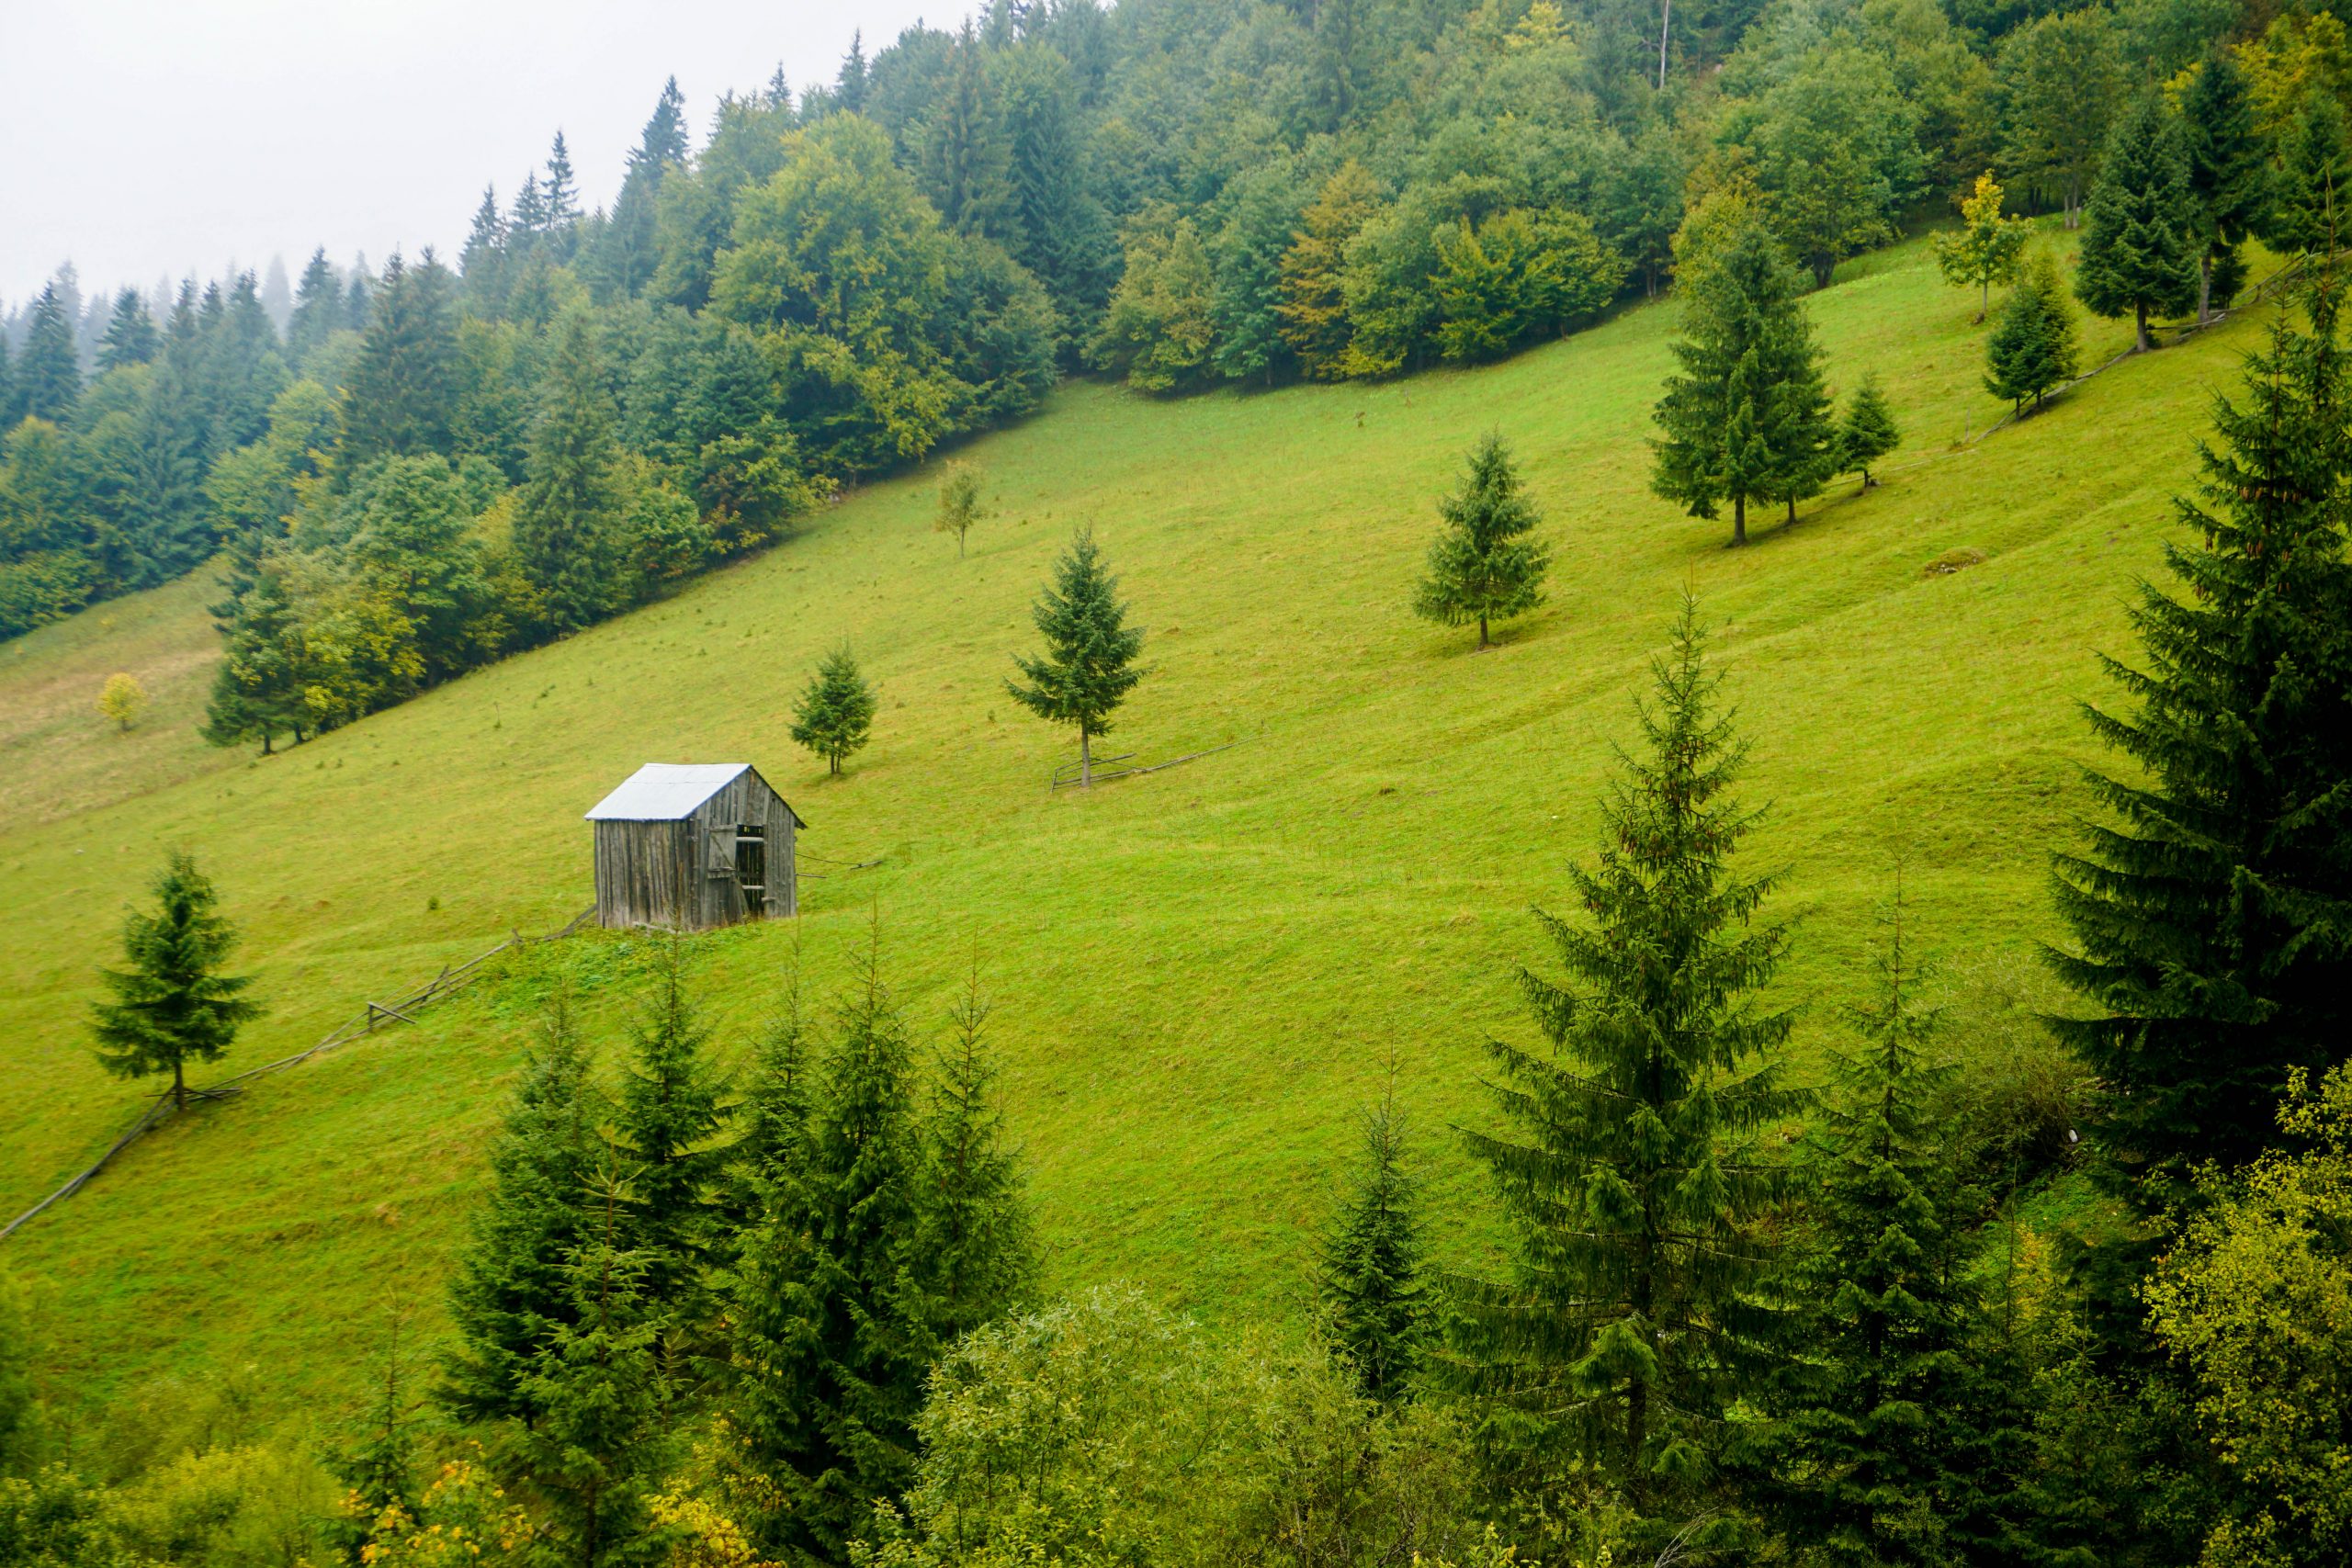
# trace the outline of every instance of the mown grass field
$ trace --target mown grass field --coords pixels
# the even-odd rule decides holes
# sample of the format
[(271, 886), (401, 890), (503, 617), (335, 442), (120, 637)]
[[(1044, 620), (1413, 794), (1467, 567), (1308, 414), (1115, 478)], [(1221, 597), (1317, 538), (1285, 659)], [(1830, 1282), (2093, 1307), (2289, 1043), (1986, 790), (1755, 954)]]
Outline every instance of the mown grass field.
[[(1772, 807), (1749, 862), (1787, 868), (1779, 910), (1805, 915), (1782, 990), (1804, 1007), (1796, 1065), (1816, 1065), (1863, 985), (1871, 912), (1899, 866), (1951, 988), (2007, 987), (2051, 925), (2045, 858), (2082, 804), (2080, 700), (2102, 694), (2091, 650), (2127, 650), (2125, 597), (2155, 562), (2214, 389), (2231, 385), (2261, 312), (2107, 372), (2038, 417), (1963, 447), (2004, 411), (1980, 389), (1983, 328), (1917, 243), (1852, 265), (1812, 306), (1838, 388), (1879, 371), (1909, 435), (1868, 495), (1846, 483), (1743, 551), (1647, 495), (1645, 437), (1673, 319), (1655, 306), (1499, 367), (1396, 382), (1154, 403), (1095, 385), (1066, 389), (1044, 416), (973, 446), (996, 508), (964, 559), (928, 526), (935, 476), (923, 472), (850, 496), (788, 544), (651, 608), (269, 760), (213, 753), (191, 737), (212, 648), (202, 581), (109, 605), (0, 650), (0, 890), (10, 913), (0, 972), (0, 1210), (12, 1214), (105, 1145), (147, 1092), (99, 1075), (81, 1023), (120, 917), (169, 846), (187, 846), (218, 879), (271, 1011), (219, 1074), (286, 1054), (358, 1007), (520, 929), (551, 929), (590, 900), (586, 807), (642, 761), (752, 761), (810, 822), (808, 861), (802, 920), (698, 940), (697, 962), (730, 1050), (771, 1004), (794, 957), (819, 998), (876, 918), (889, 980), (926, 1038), (977, 945), (1055, 1284), (1134, 1277), (1216, 1320), (1292, 1306), (1360, 1108), (1394, 1075), (1430, 1173), (1438, 1241), (1453, 1261), (1478, 1261), (1497, 1232), (1445, 1123), (1477, 1117), (1482, 1038), (1527, 1035), (1511, 967), (1545, 957), (1528, 907), (1561, 907), (1564, 863), (1594, 845), (1598, 795), (1681, 591), (1699, 595), (1752, 750), (1745, 794)], [(61, 1369), (102, 1394), (250, 1365), (283, 1409), (331, 1404), (401, 1298), (430, 1325), (537, 996), (568, 971), (616, 1052), (642, 941), (594, 933), (548, 950), (444, 1010), (178, 1121), (0, 1249), (0, 1263), (38, 1279)], [(1214, 757), (1081, 795), (1045, 788), (1071, 742), (1016, 711), (1001, 686), (1053, 552), (1088, 518), (1120, 570), (1155, 663), (1107, 750), (1159, 759), (1235, 742)], [(1516, 446), (1556, 556), (1551, 600), (1487, 654), (1407, 613), (1440, 493), (1487, 428)], [(790, 698), (825, 649), (848, 637), (882, 690), (876, 743), (836, 782), (786, 739)], [(114, 668), (140, 672), (157, 700), (141, 730), (109, 735), (88, 704)], [(2128, 327), (2086, 322), (2086, 364), (2124, 347)], [(1921, 568), (1958, 547), (1988, 558), (1945, 577)]]

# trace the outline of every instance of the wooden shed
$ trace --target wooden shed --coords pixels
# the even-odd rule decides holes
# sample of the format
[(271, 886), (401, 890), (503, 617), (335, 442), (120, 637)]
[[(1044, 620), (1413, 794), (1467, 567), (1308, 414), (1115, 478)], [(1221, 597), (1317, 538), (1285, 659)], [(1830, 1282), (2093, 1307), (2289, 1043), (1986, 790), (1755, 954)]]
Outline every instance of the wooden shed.
[(796, 914), (795, 832), (805, 824), (753, 768), (744, 763), (684, 764), (646, 763), (585, 815), (593, 825), (597, 917), (603, 927), (652, 926), (687, 931)]

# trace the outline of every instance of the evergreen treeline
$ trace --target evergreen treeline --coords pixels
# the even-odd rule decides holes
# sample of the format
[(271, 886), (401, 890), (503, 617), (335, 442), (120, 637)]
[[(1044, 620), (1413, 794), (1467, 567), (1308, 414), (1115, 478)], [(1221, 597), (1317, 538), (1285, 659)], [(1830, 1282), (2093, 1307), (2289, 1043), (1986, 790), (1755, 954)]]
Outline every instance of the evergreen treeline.
[[(1548, 0), (999, 1), (956, 29), (917, 27), (873, 55), (854, 48), (832, 83), (729, 96), (698, 140), (674, 84), (662, 92), (610, 209), (583, 212), (567, 148), (483, 201), (454, 264), (429, 252), (344, 271), (316, 254), (301, 271), (85, 299), (70, 268), (0, 329), (0, 637), (181, 572), (227, 545), (232, 560), (219, 614), (230, 654), (209, 728), (222, 742), (311, 734), (527, 643), (564, 634), (782, 534), (818, 498), (1031, 408), (1057, 375), (1092, 367), (1151, 389), (1374, 375), (1502, 354), (1583, 321), (1630, 289), (1658, 289), (1727, 209), (1755, 219), (1815, 278), (1996, 171), (2029, 206), (2090, 211), (2086, 297), (2101, 309), (2161, 313), (2230, 297), (2248, 233), (2302, 249), (2320, 242), (2344, 145), (2342, 29), (2326, 13), (2266, 18), (2164, 3), (2048, 15), (1914, 0), (1667, 12), (1606, 0), (1564, 8)], [(2149, 132), (2147, 89), (2195, 65), (2169, 130)], [(1743, 509), (1745, 478), (1701, 484)]]

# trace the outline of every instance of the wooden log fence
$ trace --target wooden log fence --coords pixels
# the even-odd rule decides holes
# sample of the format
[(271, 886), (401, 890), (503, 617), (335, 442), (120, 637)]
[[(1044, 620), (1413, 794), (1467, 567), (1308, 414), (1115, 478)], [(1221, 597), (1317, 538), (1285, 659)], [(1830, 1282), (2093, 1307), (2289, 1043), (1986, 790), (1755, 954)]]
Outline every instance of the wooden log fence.
[[(1129, 753), (1096, 760), (1091, 768), (1091, 781), (1098, 784), (1116, 779), (1142, 775), (1174, 767), (1243, 744), (1237, 741), (1175, 757), (1159, 762), (1114, 769), (1110, 764), (1131, 761), (1137, 753)], [(1078, 786), (1081, 781), (1081, 765), (1077, 762), (1065, 762), (1055, 767), (1048, 780), (1049, 794), (1063, 788)]]
[[(557, 931), (537, 937), (526, 937), (519, 931), (456, 968), (446, 965), (433, 980), (389, 1003), (368, 1000), (358, 1016), (338, 1026), (312, 1046), (210, 1085), (187, 1090), (191, 1100), (226, 1099), (253, 1080), (288, 1069), (353, 1041), (374, 1033), (385, 1018), (413, 1023), (416, 1011), (454, 993), (474, 978), (491, 959), (513, 949), (555, 942), (570, 935), (595, 916), (593, 905)], [(166, 1090), (91, 1164), (0, 1229), (0, 1240), (5, 1240), (32, 1219), (82, 1190), (126, 1149), (169, 1117), (176, 1108), (171, 1091)]]

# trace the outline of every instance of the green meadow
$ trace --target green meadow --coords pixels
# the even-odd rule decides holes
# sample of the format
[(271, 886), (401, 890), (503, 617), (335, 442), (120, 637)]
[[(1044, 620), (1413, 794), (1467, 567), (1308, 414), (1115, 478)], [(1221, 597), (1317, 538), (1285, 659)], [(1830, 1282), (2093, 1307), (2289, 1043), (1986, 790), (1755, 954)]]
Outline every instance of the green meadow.
[[(2158, 560), (2214, 391), (2231, 387), (2263, 311), (2102, 373), (2038, 416), (1993, 434), (1973, 295), (1940, 283), (1924, 243), (1857, 262), (1811, 304), (1836, 387), (1878, 371), (1907, 434), (1867, 494), (1848, 479), (1743, 549), (1647, 494), (1649, 410), (1669, 362), (1672, 308), (1649, 306), (1497, 367), (1160, 403), (1092, 383), (1065, 388), (1041, 416), (957, 452), (985, 468), (989, 507), (964, 560), (931, 525), (935, 468), (849, 494), (786, 543), (649, 608), (268, 759), (209, 750), (193, 735), (215, 650), (206, 577), (98, 608), (0, 649), (0, 891), (11, 916), (0, 965), (0, 1212), (12, 1216), (107, 1145), (150, 1092), (98, 1072), (83, 1021), (121, 918), (169, 848), (186, 846), (216, 878), (270, 1014), (201, 1082), (300, 1049), (354, 1012), (501, 940), (561, 925), (591, 899), (587, 807), (644, 761), (752, 761), (807, 819), (801, 919), (695, 939), (694, 963), (726, 1049), (738, 1052), (794, 975), (820, 1005), (876, 927), (888, 979), (922, 1039), (976, 957), (990, 997), (1003, 1107), (1025, 1158), (1054, 1286), (1130, 1278), (1215, 1322), (1293, 1311), (1358, 1111), (1390, 1085), (1410, 1117), (1445, 1260), (1477, 1267), (1496, 1259), (1497, 1225), (1446, 1125), (1479, 1118), (1483, 1040), (1530, 1037), (1513, 966), (1547, 961), (1530, 907), (1566, 911), (1562, 867), (1596, 845), (1597, 803), (1681, 592), (1699, 598), (1749, 753), (1742, 795), (1768, 808), (1747, 863), (1785, 868), (1774, 910), (1803, 919), (1780, 996), (1802, 1008), (1792, 1066), (1815, 1071), (1864, 985), (1873, 912), (1900, 874), (1962, 1021), (2031, 1004), (2033, 945), (2051, 937), (2046, 861), (2085, 804), (2083, 700), (2106, 697), (2093, 651), (2130, 652), (2125, 604)], [(161, 1380), (257, 1367), (274, 1408), (334, 1403), (401, 1300), (431, 1329), (506, 1089), (548, 990), (569, 983), (615, 1059), (648, 939), (592, 931), (513, 959), (458, 1000), (173, 1122), (0, 1250), (38, 1289), (62, 1379), (119, 1400)], [(1103, 750), (1193, 762), (1080, 793), (1046, 787), (1075, 741), (1021, 713), (1002, 687), (1054, 553), (1090, 521), (1121, 574), (1153, 667)], [(1513, 444), (1555, 553), (1550, 598), (1490, 651), (1409, 615), (1410, 587), (1464, 448), (1491, 428)], [(787, 739), (791, 700), (824, 650), (847, 638), (881, 691), (875, 741), (838, 781)], [(114, 734), (90, 706), (112, 670), (138, 674), (155, 701), (140, 728)], [(2121, 351), (2129, 324), (2085, 322), (2086, 365)], [(1925, 570), (1955, 550), (1984, 558), (1948, 574)]]

